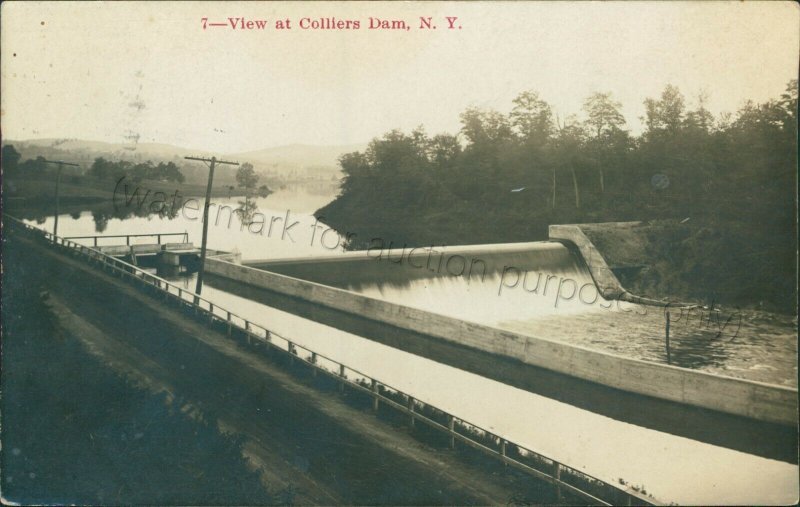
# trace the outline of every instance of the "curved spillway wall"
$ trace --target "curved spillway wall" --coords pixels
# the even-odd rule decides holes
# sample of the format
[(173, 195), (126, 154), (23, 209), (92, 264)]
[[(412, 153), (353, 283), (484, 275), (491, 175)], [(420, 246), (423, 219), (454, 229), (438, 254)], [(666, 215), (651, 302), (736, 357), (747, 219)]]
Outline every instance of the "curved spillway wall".
[[(339, 262), (337, 257), (299, 260), (258, 261), (248, 266), (215, 259), (207, 260), (206, 270), (216, 275), (297, 298), (362, 317), (521, 362), (626, 391), (775, 423), (794, 425), (797, 420), (797, 390), (773, 385), (727, 377), (629, 358), (510, 331), (475, 321), (360, 293), (338, 287), (266, 270), (271, 269), (297, 274), (300, 265), (325, 265), (327, 270), (340, 270), (339, 278), (343, 280), (371, 262), (377, 262), (366, 253), (344, 254)], [(500, 245), (497, 249), (481, 247), (471, 252), (477, 256), (492, 257), (492, 271), (502, 279), (507, 260), (511, 258), (530, 263), (517, 266), (521, 270), (528, 267), (541, 269), (546, 265), (550, 268), (559, 267), (585, 283), (589, 280), (587, 270), (581, 267), (581, 260), (567, 247), (554, 243), (535, 243), (512, 245)], [(451, 275), (416, 278), (423, 283), (445, 280), (454, 283), (468, 283)], [(466, 256), (470, 251), (463, 246), (448, 252)], [(362, 273), (361, 278), (365, 281), (370, 273)], [(510, 293), (519, 287), (507, 288)], [(577, 311), (586, 311), (580, 304)], [(539, 311), (525, 306), (530, 311)]]
[(563, 314), (596, 310), (601, 300), (591, 276), (577, 251), (559, 242), (534, 242), (528, 243), (362, 251), (321, 258), (264, 260), (246, 262), (249, 266), (288, 276), (358, 293), (366, 296), (483, 324), (497, 325), (510, 320), (534, 318), (542, 315)]

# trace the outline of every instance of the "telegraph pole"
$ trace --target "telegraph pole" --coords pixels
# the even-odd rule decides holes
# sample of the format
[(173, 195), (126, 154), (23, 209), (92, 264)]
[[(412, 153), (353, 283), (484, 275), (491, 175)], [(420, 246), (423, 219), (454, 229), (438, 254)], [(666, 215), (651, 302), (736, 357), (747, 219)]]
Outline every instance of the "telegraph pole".
[[(215, 159), (216, 157), (209, 158), (195, 157), (183, 157), (188, 160), (201, 161), (209, 165), (209, 174), (204, 207), (200, 265), (196, 285), (195, 293), (199, 295), (202, 291), (204, 270), (206, 257), (208, 226), (208, 219), (215, 164), (233, 165), (238, 166), (239, 162), (232, 162)], [(198, 303), (197, 298), (194, 303)]]
[(54, 243), (56, 239), (58, 227), (59, 205), (60, 198), (59, 193), (60, 181), (61, 177), (62, 169), (64, 165), (77, 167), (80, 167), (79, 164), (65, 162), (63, 161), (56, 161), (44, 160), (45, 163), (55, 164), (58, 166), (56, 183), (55, 192), (55, 209), (53, 233), (54, 238), (53, 239)]

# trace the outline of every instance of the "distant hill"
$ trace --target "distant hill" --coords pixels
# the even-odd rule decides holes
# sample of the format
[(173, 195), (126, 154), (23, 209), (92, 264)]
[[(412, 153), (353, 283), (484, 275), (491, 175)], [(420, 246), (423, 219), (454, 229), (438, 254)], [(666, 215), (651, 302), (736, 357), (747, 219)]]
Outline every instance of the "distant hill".
[(295, 165), (304, 167), (319, 166), (338, 166), (338, 159), (342, 154), (357, 151), (363, 151), (366, 147), (366, 143), (350, 145), (330, 146), (322, 146), (299, 144), (293, 144), (231, 155), (243, 160), (256, 160), (266, 163)]
[[(365, 150), (366, 144), (334, 146), (322, 146), (299, 144), (294, 144), (238, 153), (210, 153), (162, 143), (112, 143), (74, 139), (51, 139), (4, 140), (2, 144), (13, 144), (24, 160), (38, 156), (49, 158), (63, 158), (81, 164), (86, 170), (97, 157), (119, 160), (164, 162), (173, 161), (183, 168), (185, 174), (189, 180), (199, 178), (203, 170), (203, 166), (186, 161), (182, 158), (190, 155), (203, 156), (216, 156), (253, 164), (257, 172), (275, 180), (298, 179), (330, 179), (339, 176), (338, 158), (345, 153)], [(220, 176), (223, 181), (230, 181), (234, 171), (227, 167), (220, 169)]]
[[(65, 152), (116, 154), (129, 159), (134, 159), (151, 157), (159, 159), (166, 159), (171, 160), (175, 157), (182, 157), (196, 152), (192, 150), (166, 144), (154, 143), (112, 143), (74, 139), (60, 139), (50, 138), (48, 139), (14, 140), (5, 140), (3, 144), (13, 144), (24, 158), (28, 158), (27, 150), (36, 151), (43, 149), (48, 150), (59, 150)], [(40, 153), (31, 153), (30, 156), (34, 157)]]

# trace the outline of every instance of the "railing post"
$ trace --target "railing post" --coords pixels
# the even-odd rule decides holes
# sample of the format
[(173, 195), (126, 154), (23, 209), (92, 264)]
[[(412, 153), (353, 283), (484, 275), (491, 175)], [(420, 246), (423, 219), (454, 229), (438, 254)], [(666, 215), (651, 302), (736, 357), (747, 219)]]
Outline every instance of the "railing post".
[(455, 449), (455, 436), (454, 427), (455, 419), (453, 415), (448, 415), (448, 419), (449, 441), (449, 445), (451, 449)]
[(407, 396), (407, 407), (410, 412), (410, 427), (413, 428), (415, 427), (415, 415), (414, 417), (415, 407), (414, 399), (411, 395)]
[(130, 235), (126, 235), (126, 246), (130, 246)]
[(666, 341), (666, 347), (667, 359), (668, 365), (671, 364), (670, 337), (670, 312), (666, 310), (666, 325), (665, 329)]
[(554, 462), (555, 466), (555, 471), (554, 476), (557, 495), (557, 500), (559, 504), (563, 503), (562, 491), (560, 486), (561, 476), (561, 464), (557, 462)]
[(317, 354), (316, 352), (312, 352), (311, 358), (312, 368), (312, 373), (313, 377), (317, 377)]
[(227, 335), (230, 339), (232, 333), (231, 312), (229, 310), (227, 313)]
[[(506, 440), (501, 438), (501, 443), (500, 447), (501, 455), (504, 458), (507, 456), (506, 452), (506, 447), (507, 443)], [(503, 463), (506, 468), (508, 464), (508, 463), (503, 459)]]
[(373, 406), (372, 408), (373, 412), (377, 412), (379, 408), (378, 388), (378, 384), (376, 380), (375, 379), (371, 379), (371, 387), (373, 394)]
[(94, 236), (94, 246), (97, 247), (97, 241), (98, 237), (96, 236)]
[(345, 365), (340, 363), (339, 368), (339, 376), (341, 380), (340, 379), (339, 388), (340, 392), (344, 393), (345, 383)]
[(291, 341), (287, 341), (287, 350), (289, 355), (289, 359), (290, 365), (294, 365), (294, 345)]
[(245, 324), (246, 340), (248, 345), (252, 344), (251, 343), (250, 326), (250, 322), (246, 320), (245, 319)]
[(161, 245), (161, 234), (157, 234), (157, 244)]
[(210, 303), (209, 301), (209, 316), (208, 325), (210, 326), (213, 322), (214, 315), (213, 312), (214, 307), (213, 303)]

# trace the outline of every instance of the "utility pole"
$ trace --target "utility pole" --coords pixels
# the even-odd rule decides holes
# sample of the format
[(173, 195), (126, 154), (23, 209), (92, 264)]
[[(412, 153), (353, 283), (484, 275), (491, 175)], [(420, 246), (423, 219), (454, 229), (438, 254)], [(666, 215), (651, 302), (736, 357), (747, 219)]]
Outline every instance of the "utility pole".
[[(195, 292), (197, 295), (201, 294), (203, 283), (203, 279), (206, 256), (208, 227), (208, 219), (215, 164), (233, 165), (238, 166), (239, 162), (233, 162), (218, 160), (214, 157), (210, 158), (194, 157), (185, 157), (188, 160), (200, 161), (209, 164), (209, 174), (204, 207), (200, 265), (197, 280)], [(197, 298), (195, 298), (195, 303), (198, 303)]]
[(80, 167), (79, 164), (65, 162), (63, 161), (56, 161), (44, 160), (45, 163), (55, 164), (58, 166), (56, 183), (55, 192), (55, 209), (53, 233), (54, 238), (53, 239), (54, 243), (56, 239), (58, 227), (59, 207), (60, 197), (59, 192), (62, 169), (64, 165), (78, 167)]

